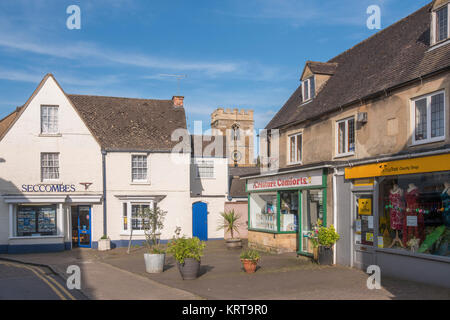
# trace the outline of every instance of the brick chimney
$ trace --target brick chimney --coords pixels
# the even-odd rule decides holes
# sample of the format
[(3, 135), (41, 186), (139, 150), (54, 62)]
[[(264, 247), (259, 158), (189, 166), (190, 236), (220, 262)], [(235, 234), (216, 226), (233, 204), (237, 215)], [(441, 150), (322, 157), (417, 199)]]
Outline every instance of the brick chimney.
[(174, 107), (183, 107), (184, 96), (173, 96), (172, 100), (173, 102)]

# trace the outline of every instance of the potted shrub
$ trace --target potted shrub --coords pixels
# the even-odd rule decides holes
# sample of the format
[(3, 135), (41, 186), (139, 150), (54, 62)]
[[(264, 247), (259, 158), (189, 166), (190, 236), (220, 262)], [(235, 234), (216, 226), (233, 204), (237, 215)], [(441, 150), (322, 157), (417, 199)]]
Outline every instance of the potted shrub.
[(247, 273), (254, 273), (256, 270), (257, 264), (260, 259), (260, 255), (258, 251), (252, 249), (248, 249), (246, 250), (245, 250), (241, 253), (240, 258), (244, 268)]
[(196, 237), (190, 238), (183, 237), (175, 238), (169, 243), (167, 252), (172, 253), (177, 263), (178, 268), (183, 279), (184, 280), (192, 280), (197, 278), (199, 273), (201, 260), (201, 256), (203, 256), (203, 251), (206, 245), (203, 241)]
[(111, 241), (107, 235), (104, 235), (99, 239), (98, 244), (98, 250), (101, 251), (106, 251), (111, 249)]
[(163, 272), (165, 259), (165, 253), (164, 249), (160, 247), (159, 240), (160, 235), (159, 231), (163, 228), (164, 219), (167, 212), (162, 210), (157, 206), (153, 208), (148, 208), (138, 211), (138, 217), (142, 220), (142, 224), (145, 236), (145, 245), (148, 252), (144, 253), (144, 257), (146, 272), (151, 273), (159, 273)]
[(242, 225), (239, 221), (240, 215), (236, 214), (234, 210), (231, 210), (227, 212), (221, 212), (220, 214), (222, 218), (219, 223), (217, 230), (223, 230), (230, 233), (231, 238), (226, 239), (226, 245), (228, 249), (238, 248), (242, 248), (242, 242), (240, 238), (234, 238), (235, 232), (239, 234), (239, 227)]
[(318, 260), (319, 264), (324, 265), (333, 265), (333, 245), (339, 240), (340, 236), (335, 230), (334, 226), (330, 225), (329, 227), (323, 227), (325, 226), (320, 227), (318, 233), (318, 237), (317, 235), (319, 245)]

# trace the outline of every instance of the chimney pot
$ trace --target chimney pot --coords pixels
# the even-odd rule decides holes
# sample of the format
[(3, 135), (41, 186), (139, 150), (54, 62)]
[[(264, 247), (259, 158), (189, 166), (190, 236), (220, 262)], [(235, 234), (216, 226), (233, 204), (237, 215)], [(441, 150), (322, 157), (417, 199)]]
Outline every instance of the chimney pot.
[(173, 102), (174, 107), (183, 107), (184, 97), (185, 96), (173, 96), (172, 100)]

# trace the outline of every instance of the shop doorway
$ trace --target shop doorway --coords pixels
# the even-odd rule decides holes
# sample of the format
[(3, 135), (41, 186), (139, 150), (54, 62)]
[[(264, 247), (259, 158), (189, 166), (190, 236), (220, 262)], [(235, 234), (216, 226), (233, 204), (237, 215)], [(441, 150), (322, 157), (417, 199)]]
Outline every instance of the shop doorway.
[(369, 265), (373, 264), (373, 253), (375, 228), (374, 223), (373, 196), (371, 192), (363, 192), (359, 193), (354, 192), (353, 195), (354, 202), (353, 209), (353, 266), (360, 269), (366, 269)]
[(208, 240), (208, 236), (207, 213), (207, 204), (202, 202), (197, 202), (192, 205), (192, 210), (193, 218), (192, 216), (193, 228), (193, 236), (198, 238), (203, 241), (207, 241)]
[(78, 247), (91, 248), (91, 206), (72, 206), (71, 209), (72, 233), (72, 247)]

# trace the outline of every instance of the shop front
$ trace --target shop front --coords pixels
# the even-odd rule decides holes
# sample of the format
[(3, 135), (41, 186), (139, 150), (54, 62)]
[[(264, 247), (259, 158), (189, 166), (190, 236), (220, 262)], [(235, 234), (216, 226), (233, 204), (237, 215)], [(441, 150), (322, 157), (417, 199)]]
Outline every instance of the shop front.
[(319, 218), (326, 226), (327, 220), (327, 177), (326, 168), (310, 171), (296, 172), (266, 176), (260, 176), (247, 179), (246, 188), (248, 194), (248, 236), (249, 246), (267, 251), (278, 252), (296, 252), (300, 254), (309, 256), (313, 254), (313, 247), (310, 239), (312, 230), (317, 225)]
[(68, 250), (75, 247), (91, 247), (92, 241), (92, 213), (94, 207), (100, 207), (102, 195), (55, 194), (50, 192), (46, 194), (9, 194), (3, 196), (3, 205), (9, 214), (9, 228), (7, 244), (2, 246), (2, 252), (13, 253), (50, 252)]
[(450, 287), (450, 277), (448, 277), (450, 269), (450, 153), (432, 156), (398, 160), (345, 168), (345, 182), (351, 183), (353, 228), (351, 237), (353, 262), (354, 267), (363, 268), (371, 264), (379, 265), (383, 274), (446, 286)]

